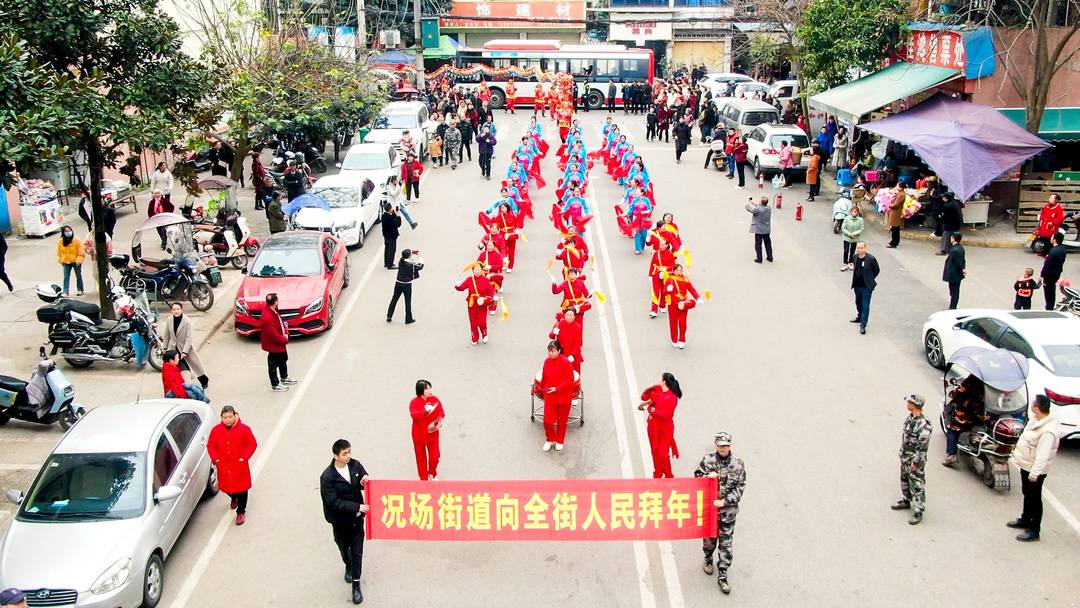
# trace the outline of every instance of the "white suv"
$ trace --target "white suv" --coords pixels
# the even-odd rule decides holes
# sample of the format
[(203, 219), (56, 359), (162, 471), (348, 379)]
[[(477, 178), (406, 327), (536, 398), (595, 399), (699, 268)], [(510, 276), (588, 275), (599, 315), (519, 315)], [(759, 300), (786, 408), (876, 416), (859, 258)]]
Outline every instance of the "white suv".
[(426, 151), (429, 114), (426, 105), (420, 102), (392, 102), (386, 105), (373, 123), (371, 129), (364, 137), (364, 143), (383, 143), (391, 145), (401, 154), (400, 140), (404, 132), (408, 131), (416, 143), (417, 159), (423, 161)]
[(809, 164), (809, 153), (810, 143), (806, 133), (794, 125), (778, 124), (762, 124), (753, 128), (747, 135), (747, 160), (754, 167), (754, 174), (763, 173), (767, 174), (779, 172), (780, 166), (779, 150), (782, 142), (786, 141), (789, 146), (800, 148), (803, 152), (800, 163), (794, 167), (792, 171), (805, 173)]

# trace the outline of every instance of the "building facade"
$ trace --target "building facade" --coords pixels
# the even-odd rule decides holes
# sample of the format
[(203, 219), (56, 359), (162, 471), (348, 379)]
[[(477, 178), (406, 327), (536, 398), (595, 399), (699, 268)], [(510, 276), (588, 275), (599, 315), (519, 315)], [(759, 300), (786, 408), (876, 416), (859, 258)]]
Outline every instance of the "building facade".
[(609, 41), (638, 46), (651, 46), (657, 55), (657, 62), (665, 74), (682, 66), (690, 67), (704, 65), (711, 72), (730, 72), (734, 59), (732, 51), (733, 30), (731, 18), (735, 14), (728, 0), (611, 0), (609, 11), (610, 16)]

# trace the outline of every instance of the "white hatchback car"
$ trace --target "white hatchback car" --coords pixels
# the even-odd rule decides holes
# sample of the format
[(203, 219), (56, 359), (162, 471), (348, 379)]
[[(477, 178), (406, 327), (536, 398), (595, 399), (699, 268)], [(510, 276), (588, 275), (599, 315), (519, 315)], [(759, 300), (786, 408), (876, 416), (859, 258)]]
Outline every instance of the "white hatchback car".
[(1070, 314), (1056, 311), (1022, 310), (965, 309), (941, 311), (930, 315), (923, 326), (922, 337), (926, 360), (932, 367), (943, 368), (952, 354), (961, 347), (974, 346), (1003, 348), (1023, 355), (1029, 359), (1028, 395), (1046, 394), (1052, 401), (1062, 426), (1062, 439), (1080, 438), (1080, 319)]
[(365, 241), (366, 234), (379, 220), (381, 216), (380, 204), (385, 180), (376, 175), (365, 176), (365, 172), (357, 172), (346, 172), (321, 178), (312, 187), (310, 194), (323, 198), (330, 205), (330, 210), (312, 207), (307, 207), (298, 211), (293, 221), (297, 225), (306, 229), (336, 233), (348, 247), (362, 247)]
[(96, 407), (85, 415), (61, 438), (25, 494), (12, 489), (7, 497), (20, 506), (0, 544), (0, 586), (21, 588), (32, 606), (76, 606), (80, 608), (153, 608), (161, 598), (164, 584), (164, 562), (202, 497), (218, 493), (217, 475), (206, 451), (209, 432), (219, 419), (205, 402), (184, 399), (156, 399), (133, 404)]
[(806, 133), (794, 125), (778, 124), (763, 124), (755, 127), (747, 134), (747, 161), (753, 166), (754, 174), (762, 173), (767, 174), (779, 172), (780, 166), (780, 159), (779, 155), (781, 143), (786, 141), (788, 145), (800, 148), (804, 151), (799, 164), (794, 167), (794, 171), (798, 173), (805, 173), (809, 164), (809, 151), (810, 143)]

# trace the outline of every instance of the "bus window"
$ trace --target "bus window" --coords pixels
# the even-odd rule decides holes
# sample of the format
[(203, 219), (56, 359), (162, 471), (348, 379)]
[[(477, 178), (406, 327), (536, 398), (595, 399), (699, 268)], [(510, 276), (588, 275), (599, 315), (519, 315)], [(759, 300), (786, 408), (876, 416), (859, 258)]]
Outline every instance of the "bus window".
[(619, 77), (618, 60), (597, 59), (596, 62), (596, 67), (595, 72), (598, 79), (607, 80), (617, 80)]
[[(524, 70), (531, 68), (535, 69), (540, 67), (542, 61), (535, 59), (516, 59), (516, 65)], [(537, 82), (538, 78), (534, 75), (532, 76), (519, 78), (519, 81), (526, 82)]]
[(505, 68), (511, 65), (511, 59), (503, 59), (495, 59), (491, 60), (491, 65), (496, 68)]
[(645, 61), (634, 59), (624, 59), (621, 63), (621, 76), (623, 80), (642, 79), (647, 78)]
[(578, 76), (583, 75), (585, 70), (585, 64), (588, 60), (578, 59), (571, 59), (570, 62), (570, 70), (573, 75)]

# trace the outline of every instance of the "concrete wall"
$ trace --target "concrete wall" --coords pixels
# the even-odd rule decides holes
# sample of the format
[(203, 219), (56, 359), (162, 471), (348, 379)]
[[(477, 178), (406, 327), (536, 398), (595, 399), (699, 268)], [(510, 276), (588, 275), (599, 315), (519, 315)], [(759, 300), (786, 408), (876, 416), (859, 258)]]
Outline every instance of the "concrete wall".
[[(1019, 71), (1024, 74), (1024, 81), (1030, 83), (1033, 62), (1033, 32), (1027, 29), (1022, 30), (993, 28), (994, 32), (994, 46), (998, 53), (996, 70), (993, 75), (980, 79), (974, 83), (973, 101), (996, 107), (1024, 107), (1024, 102), (1017, 94), (1006, 70)], [(1080, 107), (1080, 53), (1073, 60), (1058, 71), (1051, 85), (1049, 107)], [(1055, 28), (1049, 38), (1051, 45), (1056, 44), (1064, 32), (1064, 28)], [(1080, 34), (1076, 34), (1066, 52), (1080, 43)], [(1007, 66), (1004, 57), (1011, 50), (1010, 62)]]

